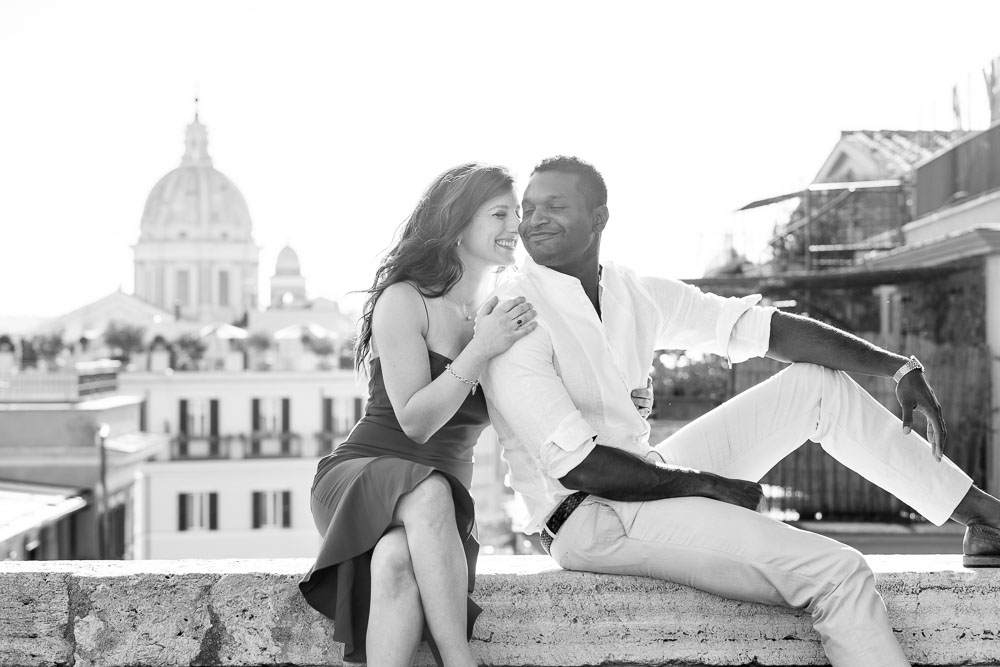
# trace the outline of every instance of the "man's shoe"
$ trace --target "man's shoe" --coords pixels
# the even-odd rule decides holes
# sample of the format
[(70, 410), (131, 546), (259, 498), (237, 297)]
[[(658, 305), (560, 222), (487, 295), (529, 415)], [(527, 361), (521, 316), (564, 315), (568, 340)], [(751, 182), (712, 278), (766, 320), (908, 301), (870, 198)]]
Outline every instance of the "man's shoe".
[(967, 526), (963, 542), (963, 566), (968, 567), (1000, 567), (1000, 529), (982, 523), (974, 523)]

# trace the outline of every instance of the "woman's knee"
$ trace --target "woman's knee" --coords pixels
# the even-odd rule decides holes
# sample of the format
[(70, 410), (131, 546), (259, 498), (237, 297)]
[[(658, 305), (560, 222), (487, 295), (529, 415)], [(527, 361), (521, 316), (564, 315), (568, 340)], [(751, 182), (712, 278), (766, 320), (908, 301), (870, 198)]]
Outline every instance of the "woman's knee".
[(416, 591), (416, 584), (413, 572), (409, 549), (404, 529), (400, 528), (391, 528), (377, 543), (372, 554), (371, 563), (371, 577), (373, 593), (380, 593), (395, 596), (405, 594), (411, 590)]
[(409, 521), (454, 523), (454, 502), (451, 485), (441, 473), (433, 473), (421, 482), (411, 491), (401, 498), (398, 512), (404, 524)]

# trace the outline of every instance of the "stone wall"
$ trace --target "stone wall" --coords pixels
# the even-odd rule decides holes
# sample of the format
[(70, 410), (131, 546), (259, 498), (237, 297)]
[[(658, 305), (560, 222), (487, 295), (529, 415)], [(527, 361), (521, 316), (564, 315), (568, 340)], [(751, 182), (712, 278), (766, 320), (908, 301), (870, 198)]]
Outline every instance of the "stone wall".
[[(341, 647), (332, 641), (332, 624), (305, 605), (295, 585), (310, 563), (302, 559), (281, 560), (0, 562), (0, 666), (74, 665), (84, 667), (195, 665), (341, 665)], [(490, 665), (825, 665), (818, 638), (807, 616), (792, 610), (726, 600), (681, 586), (640, 578), (561, 571), (546, 557), (497, 557), (481, 557), (476, 598), (485, 610), (476, 626), (473, 645), (481, 663)], [(870, 556), (898, 638), (913, 663), (923, 665), (996, 665), (1000, 660), (1000, 571), (962, 569), (958, 556)], [(433, 665), (429, 652), (422, 647), (416, 664)]]

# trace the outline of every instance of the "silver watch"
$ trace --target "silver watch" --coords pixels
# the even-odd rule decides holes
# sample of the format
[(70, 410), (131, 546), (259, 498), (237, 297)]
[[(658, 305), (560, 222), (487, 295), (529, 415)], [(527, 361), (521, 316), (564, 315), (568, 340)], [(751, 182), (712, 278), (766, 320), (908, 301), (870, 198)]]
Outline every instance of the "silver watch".
[(920, 361), (916, 357), (911, 355), (908, 361), (896, 371), (892, 379), (898, 384), (903, 377), (912, 371), (917, 370), (923, 370), (924, 368)]

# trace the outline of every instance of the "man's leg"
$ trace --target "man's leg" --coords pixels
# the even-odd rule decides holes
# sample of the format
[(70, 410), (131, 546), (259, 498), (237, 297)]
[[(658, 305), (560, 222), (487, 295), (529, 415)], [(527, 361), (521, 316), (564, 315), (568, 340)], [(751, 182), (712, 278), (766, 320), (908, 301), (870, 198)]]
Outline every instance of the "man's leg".
[(552, 545), (552, 556), (566, 569), (646, 576), (676, 582), (729, 598), (796, 607), (809, 611), (832, 665), (844, 667), (908, 665), (891, 629), (870, 569), (859, 552), (828, 538), (799, 530), (737, 506), (701, 498), (689, 497), (637, 503), (625, 503), (589, 498), (567, 519)]
[(809, 439), (818, 442), (834, 458), (911, 506), (937, 525), (943, 524), (971, 494), (971, 479), (949, 460), (935, 461), (929, 444), (916, 433), (903, 434), (900, 421), (845, 373), (810, 364), (792, 364), (787, 369), (742, 393), (677, 432), (654, 449), (666, 463), (693, 467), (730, 477), (757, 481), (785, 456)]

